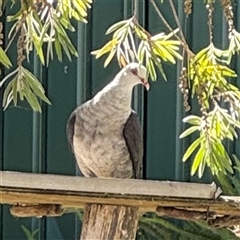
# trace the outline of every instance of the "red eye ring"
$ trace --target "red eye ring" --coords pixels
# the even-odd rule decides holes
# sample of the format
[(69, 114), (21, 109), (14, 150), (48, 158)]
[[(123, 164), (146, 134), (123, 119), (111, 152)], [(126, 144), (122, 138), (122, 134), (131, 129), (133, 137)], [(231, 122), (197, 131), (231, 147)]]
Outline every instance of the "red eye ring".
[(138, 76), (138, 72), (137, 69), (133, 68), (135, 69), (131, 69), (131, 73), (136, 76)]

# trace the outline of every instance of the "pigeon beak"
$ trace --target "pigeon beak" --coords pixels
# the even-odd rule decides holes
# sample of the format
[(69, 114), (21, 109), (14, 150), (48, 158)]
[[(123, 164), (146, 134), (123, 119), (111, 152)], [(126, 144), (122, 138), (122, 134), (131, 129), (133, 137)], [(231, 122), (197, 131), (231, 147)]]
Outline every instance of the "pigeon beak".
[(147, 82), (143, 82), (143, 84), (148, 92), (149, 88), (150, 90), (150, 84), (146, 81)]

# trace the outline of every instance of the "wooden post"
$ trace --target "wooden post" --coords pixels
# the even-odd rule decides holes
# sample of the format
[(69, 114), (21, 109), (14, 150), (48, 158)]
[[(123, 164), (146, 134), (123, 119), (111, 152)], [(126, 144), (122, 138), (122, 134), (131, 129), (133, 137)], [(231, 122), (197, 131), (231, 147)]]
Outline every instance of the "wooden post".
[(139, 207), (121, 206), (112, 205), (90, 204), (86, 204), (84, 210), (84, 218), (80, 240), (107, 240), (105, 239), (112, 240), (135, 240), (137, 229), (139, 212), (138, 214)]

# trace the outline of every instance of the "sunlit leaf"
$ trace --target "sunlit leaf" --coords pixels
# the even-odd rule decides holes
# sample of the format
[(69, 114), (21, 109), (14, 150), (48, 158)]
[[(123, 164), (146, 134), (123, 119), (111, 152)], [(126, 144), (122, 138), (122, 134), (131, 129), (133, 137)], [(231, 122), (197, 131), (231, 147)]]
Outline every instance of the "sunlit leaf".
[(156, 80), (157, 77), (153, 62), (150, 58), (149, 58), (146, 64), (147, 69), (150, 75), (151, 79)]
[(184, 131), (179, 137), (179, 138), (183, 138), (189, 135), (198, 130), (199, 130), (199, 126), (193, 126), (189, 128)]
[(49, 100), (45, 95), (45, 91), (41, 84), (37, 79), (31, 72), (26, 69), (23, 69), (24, 75), (26, 79), (26, 80), (33, 92), (35, 94), (41, 99), (46, 102), (46, 103), (51, 104)]
[(114, 24), (107, 30), (106, 35), (107, 35), (113, 32), (122, 27), (126, 24), (129, 23), (129, 20), (124, 20), (119, 22), (118, 22)]
[(2, 48), (1, 46), (0, 48), (0, 63), (2, 63), (6, 68), (10, 68), (12, 65), (10, 60), (7, 55)]
[(201, 118), (197, 116), (193, 115), (191, 115), (186, 117), (183, 119), (184, 124), (185, 123), (189, 123), (193, 125), (199, 126), (201, 123)]
[(114, 56), (116, 51), (116, 49), (113, 49), (110, 53), (108, 57), (107, 58), (104, 63), (104, 67), (108, 67), (107, 66), (110, 62)]
[(24, 92), (24, 95), (31, 107), (34, 111), (41, 112), (41, 107), (37, 98), (28, 86), (29, 85), (25, 85), (25, 87), (22, 91)]
[(9, 100), (10, 99), (13, 97), (13, 93), (12, 88), (15, 78), (10, 82), (9, 82), (7, 86), (4, 91), (3, 98), (3, 107), (6, 108), (7, 108), (10, 103)]
[(18, 79), (17, 78), (13, 80), (12, 81), (12, 90), (13, 102), (16, 107), (17, 104), (17, 99), (18, 85)]
[(98, 58), (105, 54), (105, 53), (109, 52), (115, 47), (117, 43), (117, 39), (113, 39), (111, 40), (107, 43), (100, 49), (92, 52), (93, 55), (96, 55), (96, 58)]
[(185, 153), (183, 157), (183, 162), (185, 162), (190, 156), (199, 145), (201, 143), (202, 139), (201, 137), (199, 138), (197, 138), (189, 147)]
[[(201, 162), (204, 161), (203, 159), (205, 152), (205, 146), (206, 145), (202, 144), (194, 158), (191, 169), (191, 176), (193, 176), (198, 168)], [(201, 170), (201, 172), (205, 171), (203, 170), (205, 169)], [(201, 167), (203, 167), (202, 165)]]
[(62, 50), (61, 45), (58, 39), (57, 38), (54, 42), (55, 52), (56, 50), (57, 56), (59, 61), (62, 61)]

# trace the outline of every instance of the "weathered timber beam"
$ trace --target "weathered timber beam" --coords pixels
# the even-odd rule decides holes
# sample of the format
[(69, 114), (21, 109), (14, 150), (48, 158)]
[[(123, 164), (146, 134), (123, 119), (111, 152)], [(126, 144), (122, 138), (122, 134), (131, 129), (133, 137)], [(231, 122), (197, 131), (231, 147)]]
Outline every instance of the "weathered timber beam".
[[(210, 185), (206, 184), (183, 183), (152, 181), (130, 180), (106, 179), (97, 179), (41, 174), (20, 173), (0, 172), (0, 204), (18, 205), (22, 206), (51, 204), (59, 206), (64, 209), (78, 208), (82, 208), (88, 203), (99, 204), (138, 207), (143, 212), (155, 212), (157, 207), (170, 208), (189, 211), (215, 213), (213, 215), (240, 216), (240, 197), (224, 197), (216, 199), (217, 191), (217, 187), (213, 184)], [(201, 191), (204, 192), (205, 200), (201, 194)], [(189, 193), (190, 189), (193, 193)]]
[(219, 196), (219, 192), (215, 183), (209, 184), (189, 183), (181, 182), (138, 180), (132, 179), (88, 178), (76, 176), (68, 176), (45, 174), (24, 173), (0, 171), (0, 187), (26, 188), (29, 189), (54, 190), (67, 191), (91, 193), (106, 193), (127, 195), (158, 196), (178, 197), (185, 198), (213, 199)]

